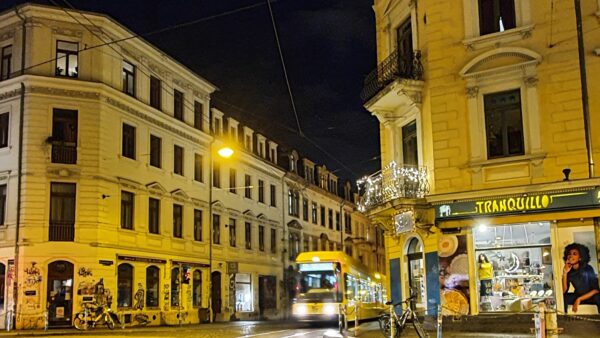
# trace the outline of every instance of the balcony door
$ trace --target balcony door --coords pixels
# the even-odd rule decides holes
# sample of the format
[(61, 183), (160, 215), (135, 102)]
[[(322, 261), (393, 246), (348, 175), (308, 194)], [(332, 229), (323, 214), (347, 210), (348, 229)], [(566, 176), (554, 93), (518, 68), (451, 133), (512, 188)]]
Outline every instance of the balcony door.
[(57, 183), (55, 182), (51, 184), (50, 209), (49, 240), (52, 241), (74, 241), (74, 236), (75, 211), (76, 203), (76, 184), (72, 183)]
[(78, 134), (77, 111), (73, 110), (57, 109), (53, 109), (53, 119), (51, 143), (52, 145), (52, 163), (77, 164), (77, 140)]
[(418, 151), (417, 132), (416, 121), (414, 120), (407, 124), (402, 127), (402, 142), (403, 164), (406, 166), (418, 167)]
[(413, 41), (412, 32), (411, 17), (410, 17), (405, 21), (396, 29), (397, 37), (397, 46), (399, 61), (400, 69), (408, 71), (410, 70), (412, 65), (413, 51)]

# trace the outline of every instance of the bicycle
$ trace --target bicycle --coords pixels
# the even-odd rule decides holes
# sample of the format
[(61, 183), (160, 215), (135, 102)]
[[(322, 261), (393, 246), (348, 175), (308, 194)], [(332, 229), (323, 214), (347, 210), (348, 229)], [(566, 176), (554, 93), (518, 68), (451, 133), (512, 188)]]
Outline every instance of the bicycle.
[[(385, 303), (390, 307), (390, 311), (382, 313), (379, 317), (379, 322), (380, 328), (385, 337), (395, 338), (399, 337), (406, 326), (407, 320), (410, 319), (417, 334), (420, 338), (424, 338), (429, 337), (425, 330), (424, 330), (415, 313), (410, 306), (410, 301), (414, 300), (414, 296), (397, 303), (389, 302)], [(402, 312), (399, 316), (394, 309), (397, 306), (401, 306), (402, 304), (406, 304), (406, 308)], [(394, 325), (393, 328), (393, 337), (392, 336), (392, 328), (390, 319), (390, 315), (392, 316)]]

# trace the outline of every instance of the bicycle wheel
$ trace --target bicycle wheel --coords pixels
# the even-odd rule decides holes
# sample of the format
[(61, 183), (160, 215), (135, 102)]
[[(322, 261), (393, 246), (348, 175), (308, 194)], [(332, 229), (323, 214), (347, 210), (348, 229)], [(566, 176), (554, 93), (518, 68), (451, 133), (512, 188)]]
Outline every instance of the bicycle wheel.
[(79, 330), (85, 330), (85, 327), (84, 322), (80, 317), (79, 319), (79, 315), (77, 315), (74, 320), (73, 323), (75, 328)]
[(106, 315), (105, 320), (106, 320), (106, 324), (109, 329), (112, 330), (115, 328), (115, 323), (110, 315)]
[(428, 337), (428, 335), (417, 318), (416, 315), (412, 320), (414, 328), (417, 334), (420, 338), (424, 338)]

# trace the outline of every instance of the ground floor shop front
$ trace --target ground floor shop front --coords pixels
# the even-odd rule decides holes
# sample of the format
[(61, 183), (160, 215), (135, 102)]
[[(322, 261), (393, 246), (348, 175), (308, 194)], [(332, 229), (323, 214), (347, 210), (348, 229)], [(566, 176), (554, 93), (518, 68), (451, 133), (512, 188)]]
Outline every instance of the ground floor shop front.
[(0, 291), (1, 322), (4, 327), (9, 321), (16, 329), (32, 329), (48, 327), (71, 327), (76, 314), (84, 309), (87, 304), (110, 307), (124, 326), (168, 325), (187, 324), (238, 319), (278, 318), (282, 316), (283, 291), (280, 285), (283, 279), (283, 268), (277, 265), (259, 264), (236, 261), (197, 259), (186, 256), (177, 257), (124, 250), (91, 248), (73, 243), (61, 244), (62, 249), (56, 250), (57, 243), (45, 243), (35, 247), (20, 248), (19, 259), (14, 259), (14, 248), (0, 252)]
[[(426, 229), (414, 227), (387, 239), (391, 296), (394, 301), (414, 296), (413, 308), (426, 314), (436, 314), (440, 304), (444, 315), (474, 315), (486, 313), (505, 314), (536, 311), (540, 302), (559, 313), (578, 314), (598, 314), (600, 294), (576, 303), (577, 313), (573, 309), (576, 300), (584, 294), (598, 290), (598, 253), (600, 233), (600, 194), (596, 187), (556, 191), (547, 191), (537, 194), (485, 197), (434, 203), (436, 226)], [(563, 275), (567, 276), (565, 268), (565, 248), (577, 248), (584, 257), (579, 271), (573, 270), (563, 286)], [(586, 270), (586, 285), (582, 285), (580, 275)]]

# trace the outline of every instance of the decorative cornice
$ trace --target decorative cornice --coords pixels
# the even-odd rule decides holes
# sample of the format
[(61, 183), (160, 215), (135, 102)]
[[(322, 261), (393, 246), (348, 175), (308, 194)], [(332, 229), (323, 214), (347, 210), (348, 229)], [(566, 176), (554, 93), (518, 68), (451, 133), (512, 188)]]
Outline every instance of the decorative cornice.
[(19, 88), (15, 89), (13, 89), (13, 90), (1, 93), (0, 94), (0, 101), (3, 100), (18, 96), (21, 92), (21, 89)]
[(59, 88), (44, 87), (30, 86), (28, 92), (32, 93), (52, 95), (72, 97), (76, 98), (89, 99), (100, 99), (100, 94), (96, 92), (83, 91), (63, 89)]
[(83, 36), (83, 31), (81, 30), (70, 29), (68, 28), (57, 26), (52, 26), (52, 33), (61, 35), (74, 37), (78, 38), (82, 38)]

